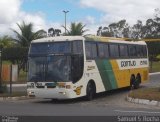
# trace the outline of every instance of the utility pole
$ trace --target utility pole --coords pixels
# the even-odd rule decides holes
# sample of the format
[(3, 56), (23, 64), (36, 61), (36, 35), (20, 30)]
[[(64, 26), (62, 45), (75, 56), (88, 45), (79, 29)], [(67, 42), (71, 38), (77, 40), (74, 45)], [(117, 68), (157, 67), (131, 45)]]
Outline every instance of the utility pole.
[(70, 11), (67, 11), (63, 10), (63, 11), (65, 15), (65, 36), (66, 34), (66, 14)]

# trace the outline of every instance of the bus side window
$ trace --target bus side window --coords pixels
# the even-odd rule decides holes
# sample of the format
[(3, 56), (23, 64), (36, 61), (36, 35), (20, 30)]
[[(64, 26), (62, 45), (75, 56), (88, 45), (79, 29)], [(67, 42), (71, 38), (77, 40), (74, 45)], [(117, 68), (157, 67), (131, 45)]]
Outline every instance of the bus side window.
[(95, 42), (91, 42), (87, 41), (85, 45), (86, 55), (86, 59), (88, 59), (88, 60), (97, 58), (97, 46)]
[(137, 45), (136, 47), (137, 53), (138, 58), (139, 57), (143, 57), (143, 47), (141, 45)]
[(98, 47), (99, 57), (102, 58), (108, 58), (109, 56), (109, 49), (108, 51), (109, 47), (108, 49), (108, 44), (104, 43), (98, 43)]
[(128, 55), (128, 46), (126, 45), (119, 45), (120, 53), (120, 57), (123, 58), (127, 57)]
[(111, 58), (118, 58), (119, 56), (119, 51), (118, 44), (111, 44), (109, 45), (110, 49), (109, 47), (110, 51), (109, 50), (110, 53)]
[(146, 57), (147, 57), (147, 47), (145, 46), (142, 47), (143, 51), (143, 56)]
[(132, 59), (132, 57), (136, 57), (137, 55), (136, 46), (134, 45), (130, 45), (128, 46), (129, 48), (129, 55)]
[(73, 54), (83, 54), (83, 47), (82, 40), (75, 40), (77, 41), (73, 41)]

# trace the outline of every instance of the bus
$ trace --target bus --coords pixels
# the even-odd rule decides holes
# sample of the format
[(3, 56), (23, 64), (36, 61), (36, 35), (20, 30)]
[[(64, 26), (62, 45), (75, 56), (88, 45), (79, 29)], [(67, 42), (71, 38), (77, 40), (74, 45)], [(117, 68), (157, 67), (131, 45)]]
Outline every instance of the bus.
[(112, 38), (93, 36), (59, 36), (57, 37), (50, 37), (34, 40), (31, 43), (28, 55), (28, 62), (29, 68), (28, 73), (27, 92), (29, 96), (33, 96), (38, 98), (59, 99), (70, 99), (85, 96), (88, 100), (92, 100), (96, 93), (98, 93), (120, 88), (131, 86), (133, 88), (138, 88), (140, 84), (148, 81), (149, 64), (148, 55), (147, 44), (143, 41), (127, 41), (121, 38)]

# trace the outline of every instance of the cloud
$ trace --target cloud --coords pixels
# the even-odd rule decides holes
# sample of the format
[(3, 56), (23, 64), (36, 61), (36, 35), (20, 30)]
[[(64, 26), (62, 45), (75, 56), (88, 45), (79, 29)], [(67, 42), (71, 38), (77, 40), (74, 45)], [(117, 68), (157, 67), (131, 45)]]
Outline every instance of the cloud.
[(122, 19), (126, 19), (130, 24), (133, 24), (139, 19), (143, 21), (150, 17), (152, 17), (154, 12), (154, 9), (158, 8), (160, 5), (160, 1), (158, 0), (80, 0), (80, 5), (84, 7), (87, 7), (96, 9), (103, 12), (104, 14), (101, 18), (101, 23), (105, 23), (109, 24), (109, 23), (118, 21)]
[(0, 0), (0, 32), (0, 36), (7, 35), (13, 36), (14, 34), (12, 30), (10, 29), (14, 29), (18, 31), (19, 31), (19, 28), (17, 27), (17, 23), (19, 24), (23, 21), (27, 22), (25, 23), (30, 23), (30, 22), (34, 24), (34, 31), (36, 31), (42, 29), (46, 30), (47, 32), (48, 28), (55, 26), (53, 27), (58, 28), (62, 26), (58, 23), (48, 22), (47, 21), (45, 17), (45, 14), (41, 12), (31, 13), (26, 12), (22, 10), (21, 9), (21, 5), (22, 5), (24, 0)]
[(95, 18), (91, 16), (87, 16), (84, 20), (86, 24), (95, 24)]
[(34, 31), (42, 29), (48, 29), (46, 27), (47, 25), (45, 20), (45, 16), (43, 14), (39, 13), (34, 13), (30, 14), (32, 13), (20, 12), (19, 17), (18, 23), (21, 23), (23, 20), (27, 23), (31, 23), (29, 22), (33, 23), (34, 27)]
[(14, 20), (16, 19), (17, 15), (18, 12), (19, 14), (21, 2), (20, 0), (8, 0), (10, 1), (6, 0), (0, 0), (0, 16), (1, 14), (0, 19), (0, 24), (6, 24), (10, 23)]

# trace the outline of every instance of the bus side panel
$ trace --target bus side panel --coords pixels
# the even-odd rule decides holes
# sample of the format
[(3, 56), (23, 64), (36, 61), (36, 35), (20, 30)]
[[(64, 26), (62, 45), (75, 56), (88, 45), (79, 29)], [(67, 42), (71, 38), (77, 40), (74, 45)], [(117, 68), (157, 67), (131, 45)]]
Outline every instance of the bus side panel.
[(119, 68), (118, 64), (116, 60), (111, 60), (110, 63), (111, 61), (113, 71), (115, 76), (116, 81), (118, 86), (117, 88), (120, 88), (125, 87), (130, 85), (130, 70), (129, 69), (121, 70)]
[[(102, 78), (99, 72), (99, 67), (97, 67), (97, 65), (95, 61), (94, 60), (90, 60), (90, 61), (85, 63), (85, 81), (86, 85), (84, 86), (87, 86), (87, 83), (91, 80), (93, 80), (95, 83), (96, 87), (96, 91), (97, 93), (102, 92), (106, 90), (103, 81), (102, 83)], [(86, 92), (86, 87), (85, 90)]]
[[(137, 74), (140, 74), (141, 78), (141, 83), (148, 81), (148, 71), (149, 73), (147, 65), (144, 67), (143, 65), (141, 68), (141, 66), (133, 68), (134, 67), (121, 69), (117, 62), (117, 60), (112, 60), (110, 61), (112, 66), (112, 67), (115, 77), (116, 81), (118, 85), (118, 89), (119, 88), (130, 86), (130, 81), (131, 75), (135, 75), (136, 78)], [(138, 60), (137, 62), (139, 62)]]
[(96, 62), (99, 72), (100, 75), (104, 86), (106, 91), (109, 90), (116, 89), (118, 87), (115, 76), (113, 71), (112, 66), (109, 60), (99, 59), (97, 60), (96, 61)]

